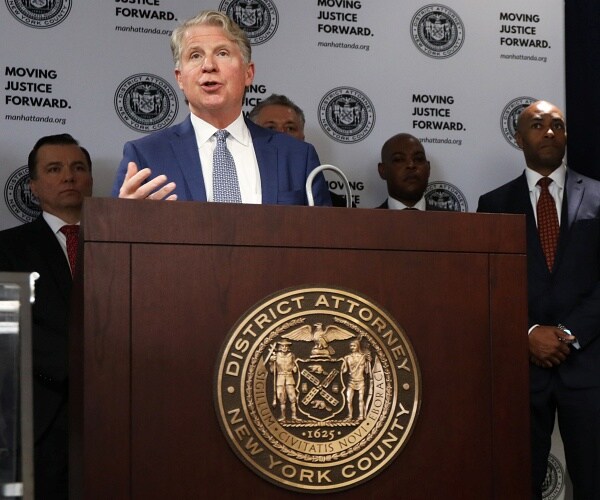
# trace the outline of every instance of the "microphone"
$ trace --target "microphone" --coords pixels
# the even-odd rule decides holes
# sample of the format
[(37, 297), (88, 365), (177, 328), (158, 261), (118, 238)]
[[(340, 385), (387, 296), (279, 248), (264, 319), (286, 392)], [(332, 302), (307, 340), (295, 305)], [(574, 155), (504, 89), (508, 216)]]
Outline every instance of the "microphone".
[(312, 186), (315, 176), (323, 171), (328, 170), (335, 172), (342, 180), (346, 196), (346, 208), (352, 208), (352, 193), (349, 181), (341, 169), (333, 165), (328, 164), (324, 164), (315, 168), (309, 175), (306, 181), (306, 192), (309, 206), (314, 206), (314, 199), (312, 191)]

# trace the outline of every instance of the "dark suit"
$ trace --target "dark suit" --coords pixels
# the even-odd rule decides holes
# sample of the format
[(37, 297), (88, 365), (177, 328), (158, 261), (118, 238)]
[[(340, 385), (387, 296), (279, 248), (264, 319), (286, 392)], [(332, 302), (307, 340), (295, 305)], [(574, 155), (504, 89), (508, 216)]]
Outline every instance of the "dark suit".
[(35, 302), (32, 307), (33, 343), (34, 419), (35, 453), (35, 480), (36, 498), (46, 500), (67, 498), (67, 390), (68, 358), (67, 347), (68, 317), (72, 280), (68, 261), (53, 232), (41, 216), (33, 222), (0, 232), (0, 270), (12, 272), (38, 272), (40, 276), (35, 284)]
[(569, 471), (575, 487), (576, 498), (595, 499), (600, 498), (598, 476), (600, 436), (600, 336), (600, 183), (570, 170), (566, 177), (562, 206), (560, 231), (556, 258), (552, 272), (548, 270), (539, 238), (525, 174), (480, 198), (478, 212), (525, 214), (527, 230), (528, 305), (529, 325), (565, 325), (577, 338), (582, 349), (572, 349), (564, 363), (549, 369), (530, 364), (530, 380), (532, 411), (532, 441), (534, 484), (541, 483), (544, 477), (555, 411), (558, 405), (559, 424), (564, 444)]
[[(177, 186), (174, 192), (181, 201), (207, 201), (197, 142), (189, 115), (182, 123), (134, 141), (124, 144), (123, 158), (118, 169), (112, 192), (113, 196), (117, 196), (126, 174), (128, 162), (134, 161), (139, 168), (151, 167), (153, 177), (164, 173)], [(260, 173), (263, 204), (308, 205), (304, 184), (310, 172), (320, 164), (316, 151), (312, 145), (295, 139), (286, 134), (277, 133), (246, 120), (252, 139)], [(325, 179), (322, 175), (318, 175), (313, 184), (313, 189), (315, 205), (330, 205), (331, 203)]]

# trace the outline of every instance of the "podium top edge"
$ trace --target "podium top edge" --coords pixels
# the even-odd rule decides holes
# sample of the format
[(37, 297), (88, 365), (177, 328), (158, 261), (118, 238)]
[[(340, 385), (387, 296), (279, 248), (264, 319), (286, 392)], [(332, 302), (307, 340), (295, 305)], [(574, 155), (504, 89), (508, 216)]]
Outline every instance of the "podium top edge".
[(179, 201), (125, 200), (110, 198), (90, 198), (85, 200), (82, 219), (82, 238), (86, 241), (135, 244), (139, 243), (279, 247), (336, 248), (388, 250), (505, 253), (526, 254), (525, 215), (471, 213), (432, 211), (397, 211), (376, 209), (233, 204)]

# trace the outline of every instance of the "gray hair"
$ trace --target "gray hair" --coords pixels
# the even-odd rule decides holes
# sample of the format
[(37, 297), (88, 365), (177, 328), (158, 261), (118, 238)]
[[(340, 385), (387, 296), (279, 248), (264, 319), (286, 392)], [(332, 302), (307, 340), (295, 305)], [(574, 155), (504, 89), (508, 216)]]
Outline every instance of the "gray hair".
[(279, 105), (287, 107), (293, 110), (298, 116), (303, 126), (305, 125), (305, 118), (303, 110), (286, 96), (277, 94), (271, 94), (269, 97), (259, 102), (248, 114), (248, 118), (254, 122), (257, 118), (263, 108), (272, 105)]
[(251, 45), (245, 32), (230, 18), (224, 13), (217, 11), (205, 10), (193, 17), (186, 20), (173, 31), (170, 40), (170, 45), (176, 69), (180, 68), (182, 49), (183, 51), (183, 38), (187, 30), (192, 27), (206, 25), (220, 27), (228, 38), (237, 44), (240, 49), (244, 62), (248, 64), (251, 60)]

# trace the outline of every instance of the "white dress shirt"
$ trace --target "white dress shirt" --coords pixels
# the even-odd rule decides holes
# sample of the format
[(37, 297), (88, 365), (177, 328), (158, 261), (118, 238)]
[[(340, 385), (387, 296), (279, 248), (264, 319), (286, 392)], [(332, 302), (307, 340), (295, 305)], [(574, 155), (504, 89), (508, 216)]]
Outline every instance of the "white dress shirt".
[[(566, 177), (566, 166), (563, 164), (554, 170), (548, 177), (554, 181), (548, 185), (550, 193), (555, 201), (559, 224), (560, 225), (561, 219), (562, 203)], [(541, 187), (536, 183), (544, 176), (526, 166), (525, 173), (534, 214), (537, 223), (537, 204), (541, 191)]]
[(413, 207), (409, 207), (403, 203), (396, 199), (388, 195), (388, 209), (399, 210), (403, 210), (409, 208), (425, 211), (426, 209), (426, 202), (425, 197), (422, 197)]
[[(251, 135), (247, 127), (242, 114), (225, 129), (231, 134), (227, 137), (227, 146), (234, 160), (240, 188), (242, 203), (258, 204), (262, 203), (262, 196), (260, 175)], [(218, 129), (191, 113), (191, 121), (194, 129), (199, 151), (200, 160), (206, 192), (207, 200), (212, 202), (214, 200), (212, 175), (213, 171), (213, 154), (217, 143), (214, 134)]]

